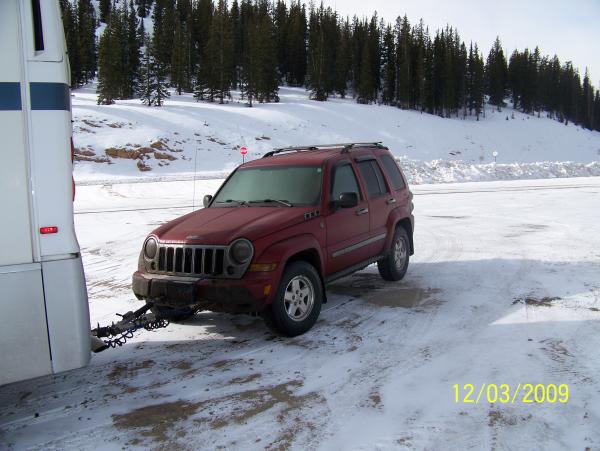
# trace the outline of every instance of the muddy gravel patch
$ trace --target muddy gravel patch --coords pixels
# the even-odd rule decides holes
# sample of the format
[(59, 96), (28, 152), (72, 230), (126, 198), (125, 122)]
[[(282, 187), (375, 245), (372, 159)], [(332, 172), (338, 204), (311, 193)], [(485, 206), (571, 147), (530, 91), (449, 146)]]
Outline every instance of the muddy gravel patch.
[[(180, 400), (144, 406), (123, 414), (112, 415), (113, 424), (118, 430), (129, 431), (134, 435), (129, 438), (139, 444), (150, 441), (153, 448), (163, 449), (176, 448), (181, 445), (178, 441), (182, 436), (182, 432), (186, 433), (196, 428), (218, 430), (245, 424), (253, 418), (268, 411), (275, 409), (275, 417), (278, 423), (284, 426), (275, 439), (266, 447), (272, 449), (288, 449), (299, 432), (309, 430), (314, 426), (305, 421), (300, 413), (303, 408), (318, 405), (324, 405), (325, 401), (322, 396), (314, 392), (299, 395), (295, 392), (303, 386), (302, 380), (292, 380), (280, 384), (241, 391), (231, 394), (195, 402), (187, 400)], [(192, 420), (192, 426), (186, 422)]]
[(528, 306), (543, 307), (552, 307), (556, 301), (561, 300), (561, 297), (551, 297), (547, 296), (539, 298), (534, 297), (530, 296), (520, 297), (513, 300), (512, 305), (523, 304)]
[(143, 436), (156, 441), (165, 442), (168, 438), (168, 434), (177, 423), (187, 419), (196, 413), (202, 403), (192, 403), (182, 400), (172, 402), (162, 403), (139, 408), (124, 414), (116, 414), (112, 416), (114, 426), (118, 429), (125, 430), (136, 430)]
[(432, 288), (426, 288), (410, 285), (404, 282), (388, 282), (383, 280), (378, 274), (364, 273), (357, 273), (326, 286), (328, 291), (335, 294), (359, 298), (373, 304), (384, 307), (390, 307), (413, 308), (424, 304), (426, 301), (433, 300), (440, 290)]

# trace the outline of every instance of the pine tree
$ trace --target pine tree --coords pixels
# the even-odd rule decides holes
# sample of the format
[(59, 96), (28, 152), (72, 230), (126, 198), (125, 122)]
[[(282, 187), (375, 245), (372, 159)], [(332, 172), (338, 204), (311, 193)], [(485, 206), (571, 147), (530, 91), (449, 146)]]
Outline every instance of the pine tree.
[(367, 24), (363, 21), (359, 20), (356, 15), (352, 18), (351, 32), (352, 30), (350, 45), (351, 61), (350, 80), (353, 98), (357, 98), (358, 94), (358, 87), (360, 83), (360, 78), (363, 49), (367, 39)]
[(378, 18), (376, 12), (372, 17), (369, 24), (368, 33), (369, 57), (367, 61), (369, 61), (369, 66), (371, 74), (372, 92), (369, 98), (369, 101), (377, 101), (379, 92), (381, 85), (381, 56), (380, 33), (380, 29), (378, 25)]
[(382, 102), (385, 104), (393, 104), (395, 101), (396, 75), (396, 65), (395, 42), (395, 38), (391, 27), (389, 24), (385, 30), (383, 38), (383, 45), (382, 72), (383, 76), (382, 95)]
[(357, 92), (357, 103), (369, 103), (373, 101), (373, 92), (375, 89), (375, 84), (372, 77), (371, 64), (370, 46), (367, 42), (363, 47), (362, 56), (361, 58), (362, 62), (360, 66), (361, 68), (359, 82)]
[(454, 73), (456, 88), (456, 102), (454, 106), (457, 117), (460, 109), (464, 118), (466, 117), (467, 103), (467, 98), (468, 96), (466, 78), (468, 56), (464, 42), (459, 43), (458, 34), (456, 34), (456, 45), (459, 45), (454, 65)]
[(568, 125), (569, 121), (576, 121), (578, 110), (578, 106), (580, 84), (579, 75), (569, 60), (562, 66), (560, 81), (560, 106), (559, 119)]
[(153, 41), (146, 35), (145, 42), (145, 49), (140, 72), (140, 98), (143, 103), (149, 106), (162, 106), (165, 99), (170, 96), (166, 83), (166, 78), (167, 70), (164, 64), (155, 59), (154, 52)]
[(193, 43), (192, 47), (193, 63), (189, 64), (196, 79), (194, 90), (195, 94), (202, 90), (203, 78), (202, 72), (211, 70), (205, 63), (205, 51), (207, 43), (213, 14), (214, 6), (212, 0), (198, 0), (194, 5), (192, 12), (192, 20), (189, 24)]
[(590, 84), (589, 75), (586, 67), (584, 78), (583, 85), (581, 92), (581, 98), (580, 102), (581, 106), (581, 112), (579, 120), (582, 126), (588, 129), (593, 130), (594, 115), (594, 87)]
[(171, 56), (171, 83), (180, 96), (186, 84), (186, 46), (190, 37), (185, 35), (184, 27), (178, 14), (175, 18), (175, 23), (173, 49)]
[[(424, 70), (423, 95), (423, 104), (420, 111), (425, 111), (430, 114), (434, 114), (435, 107), (434, 64), (434, 44), (427, 32), (426, 35), (424, 57)], [(468, 92), (468, 86), (466, 91)], [(468, 79), (467, 82), (467, 87), (468, 85)]]
[(506, 96), (508, 77), (508, 71), (507, 62), (501, 44), (499, 37), (497, 37), (488, 55), (485, 72), (486, 84), (486, 92), (489, 96), (489, 102), (497, 107), (498, 111), (505, 105), (504, 100)]
[(257, 26), (256, 30), (257, 34), (255, 42), (257, 47), (256, 52), (258, 58), (257, 62), (258, 66), (257, 98), (260, 103), (279, 102), (278, 87), (276, 49), (274, 39), (274, 34), (273, 25), (269, 11), (269, 4), (268, 0), (257, 0)]
[(307, 69), (308, 75), (307, 84), (307, 88), (311, 90), (311, 98), (315, 100), (322, 101), (327, 100), (328, 92), (326, 85), (325, 48), (326, 42), (324, 20), (325, 10), (322, 3), (318, 9), (312, 8), (310, 12), (309, 23), (308, 52), (308, 65)]
[(163, 105), (165, 100), (171, 96), (168, 90), (168, 68), (163, 62), (156, 60), (154, 64), (154, 70), (156, 86), (154, 98), (154, 105), (159, 107)]
[(597, 90), (596, 93), (594, 103), (593, 124), (592, 124), (594, 129), (598, 131), (600, 131), (600, 90)]
[(148, 35), (144, 35), (144, 40), (145, 48), (140, 68), (139, 89), (140, 99), (142, 103), (148, 106), (152, 106), (154, 103), (154, 94), (156, 91), (156, 86), (154, 70), (154, 60), (152, 52), (152, 46), (151, 41)]
[(287, 45), (288, 41), (288, 27), (289, 19), (286, 2), (282, 0), (277, 0), (274, 11), (273, 18), (275, 41), (277, 64), (278, 81), (285, 80), (287, 77), (289, 72), (288, 49)]
[(68, 57), (69, 57), (71, 87), (74, 88), (78, 86), (81, 79), (81, 64), (79, 58), (79, 44), (77, 28), (77, 17), (75, 9), (69, 0), (60, 0), (59, 4), (61, 11)]
[(483, 58), (479, 55), (480, 54), (476, 43), (474, 47), (471, 42), (469, 53), (467, 67), (467, 94), (469, 113), (470, 116), (474, 111), (478, 121), (483, 110), (484, 102), (484, 94), (485, 86), (484, 71), (485, 67), (483, 62)]
[(107, 23), (111, 10), (111, 0), (99, 0), (99, 3), (100, 21), (103, 22)]
[(397, 47), (396, 50), (398, 71), (396, 79), (397, 85), (395, 90), (397, 95), (397, 100), (398, 106), (405, 109), (409, 107), (410, 100), (411, 70), (411, 61), (410, 57), (411, 51), (411, 33), (410, 24), (406, 15), (402, 19), (398, 17), (396, 24)]
[(278, 90), (276, 50), (274, 42), (274, 34), (272, 21), (269, 12), (269, 4), (267, 0), (259, 0), (253, 5), (247, 0), (242, 0), (241, 11), (242, 25), (246, 31), (243, 36), (243, 57), (241, 65), (240, 86), (242, 97), (247, 100), (248, 106), (252, 106), (255, 100), (261, 103), (279, 101)]
[[(309, 23), (308, 64), (307, 80), (306, 87), (311, 90), (313, 100), (326, 100), (338, 87), (345, 91), (337, 79), (338, 74), (336, 64), (340, 47), (341, 34), (337, 14), (330, 8), (325, 8), (322, 3), (319, 8), (311, 10)], [(348, 56), (341, 55), (342, 59)]]
[(289, 19), (287, 43), (288, 61), (288, 74), (286, 78), (287, 83), (293, 86), (299, 86), (304, 84), (307, 71), (307, 54), (306, 50), (307, 28), (306, 10), (304, 4), (300, 5), (300, 0), (297, 3), (292, 0), (289, 13)]
[(213, 101), (215, 97), (219, 99), (219, 103), (224, 103), (224, 97), (230, 98), (230, 88), (232, 83), (233, 63), (233, 38), (230, 20), (227, 7), (225, 0), (219, 0), (218, 5), (212, 20), (205, 52), (205, 64), (211, 70), (202, 72), (206, 78), (205, 82), (209, 90), (209, 100)]
[(78, 58), (81, 70), (78, 82), (82, 84), (87, 84), (95, 76), (97, 64), (97, 55), (95, 31), (96, 27), (96, 17), (95, 10), (90, 0), (78, 0), (77, 13), (78, 53), (80, 53)]
[(175, 0), (156, 0), (153, 12), (153, 34), (152, 38), (156, 61), (158, 62), (169, 71), (171, 62), (171, 52), (173, 51), (174, 39), (175, 17)]
[(478, 120), (483, 111), (484, 103), (484, 67), (483, 58), (480, 56), (477, 44), (475, 44), (471, 61), (472, 66), (470, 69), (472, 79), (471, 82), (470, 105), (474, 111), (477, 119)]
[[(136, 0), (137, 5), (138, 5), (137, 9), (137, 13), (140, 18), (144, 18), (147, 17), (151, 9), (154, 0)], [(144, 36), (140, 37), (143, 41), (144, 37)]]
[(444, 112), (444, 62), (446, 50), (444, 40), (445, 42), (444, 34), (438, 31), (433, 41), (431, 52), (431, 67), (432, 75), (431, 86), (432, 106), (431, 113), (443, 116)]
[(353, 88), (358, 103), (370, 103), (377, 100), (378, 93), (380, 82), (380, 53), (379, 32), (377, 24), (377, 17), (375, 14), (370, 21), (359, 22), (355, 16), (354, 23), (354, 36), (353, 70)]
[(123, 98), (133, 98), (137, 92), (140, 63), (140, 52), (141, 44), (138, 33), (138, 20), (133, 1), (129, 0), (129, 11), (127, 11), (125, 2), (123, 7), (125, 23), (124, 24), (125, 43), (124, 54), (125, 59), (123, 71), (124, 75)]
[(334, 67), (334, 74), (333, 89), (343, 98), (345, 98), (348, 88), (349, 77), (352, 64), (351, 45), (351, 35), (349, 19), (346, 19), (341, 28), (339, 38), (339, 42)]
[[(412, 37), (412, 53), (411, 64), (412, 68), (411, 89), (411, 97), (413, 101), (412, 107), (421, 111), (424, 111), (426, 100), (426, 88), (427, 68), (426, 64), (427, 58), (426, 54), (427, 50), (427, 43), (429, 39), (428, 33), (425, 28), (422, 18), (417, 26), (413, 28)], [(466, 57), (466, 49), (465, 51), (465, 59)]]
[(113, 2), (110, 15), (109, 20), (113, 29), (115, 40), (119, 44), (119, 49), (117, 52), (119, 58), (114, 61), (116, 72), (115, 76), (118, 84), (118, 99), (125, 99), (131, 98), (129, 91), (128, 81), (130, 77), (129, 72), (128, 63), (127, 32), (129, 16), (127, 4), (124, 0), (119, 9), (117, 3)]
[(230, 11), (233, 45), (232, 84), (232, 88), (237, 88), (238, 86), (240, 75), (240, 67), (242, 59), (242, 49), (243, 45), (242, 34), (243, 32), (241, 22), (241, 14), (238, 1), (234, 0)]
[(442, 35), (443, 50), (442, 71), (442, 106), (441, 115), (449, 118), (454, 111), (456, 105), (455, 100), (456, 93), (455, 90), (455, 81), (453, 68), (455, 56), (453, 35), (454, 33), (452, 29), (447, 26), (445, 31)]
[(242, 59), (240, 63), (240, 90), (243, 99), (246, 99), (248, 106), (252, 107), (256, 92), (256, 81), (258, 77), (257, 71), (256, 38), (256, 22), (257, 24), (256, 16), (257, 12), (255, 7), (250, 0), (242, 0), (240, 11), (242, 30), (242, 35), (241, 39), (242, 45)]
[(98, 72), (98, 85), (97, 89), (98, 99), (98, 104), (110, 105), (120, 97), (122, 88), (122, 70), (123, 52), (121, 31), (121, 20), (118, 10), (117, 12), (114, 8), (107, 18), (107, 25), (99, 41)]

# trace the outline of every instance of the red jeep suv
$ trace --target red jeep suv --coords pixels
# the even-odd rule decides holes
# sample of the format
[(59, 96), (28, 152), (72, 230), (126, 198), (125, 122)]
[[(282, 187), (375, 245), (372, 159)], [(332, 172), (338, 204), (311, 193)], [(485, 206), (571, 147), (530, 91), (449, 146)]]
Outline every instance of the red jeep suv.
[(286, 336), (300, 335), (310, 329), (318, 318), (322, 303), (326, 301), (325, 284), (377, 262), (381, 277), (396, 282), (404, 277), (412, 254), (414, 225), (412, 195), (401, 171), (388, 149), (379, 143), (350, 143), (282, 148), (269, 152), (262, 158), (241, 165), (227, 178), (214, 197), (207, 195), (204, 199), (204, 208), (173, 220), (154, 230), (145, 240), (139, 259), (138, 269), (133, 276), (133, 290), (136, 296), (150, 304), (155, 312), (182, 318), (200, 310), (231, 312), (260, 312), (269, 327)]

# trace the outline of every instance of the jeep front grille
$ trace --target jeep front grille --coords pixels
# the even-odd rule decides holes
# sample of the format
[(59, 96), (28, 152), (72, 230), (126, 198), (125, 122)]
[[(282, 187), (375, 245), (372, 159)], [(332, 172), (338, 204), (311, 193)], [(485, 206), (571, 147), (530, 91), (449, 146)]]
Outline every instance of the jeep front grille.
[(225, 274), (225, 253), (226, 249), (221, 247), (216, 247), (181, 245), (159, 245), (158, 258), (155, 272), (175, 274), (217, 276)]

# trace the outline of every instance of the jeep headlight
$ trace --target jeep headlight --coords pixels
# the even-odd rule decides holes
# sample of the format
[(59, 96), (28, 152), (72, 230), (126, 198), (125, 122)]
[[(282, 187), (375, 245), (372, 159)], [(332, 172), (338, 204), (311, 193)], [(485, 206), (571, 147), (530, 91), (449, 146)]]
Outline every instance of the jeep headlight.
[(152, 237), (151, 237), (146, 240), (146, 241), (144, 245), (144, 254), (146, 258), (150, 260), (154, 259), (157, 253), (158, 247), (158, 245), (156, 239)]
[(253, 254), (253, 247), (249, 240), (243, 239), (238, 239), (230, 246), (229, 251), (229, 255), (232, 261), (237, 264), (241, 265), (247, 263), (251, 258)]

